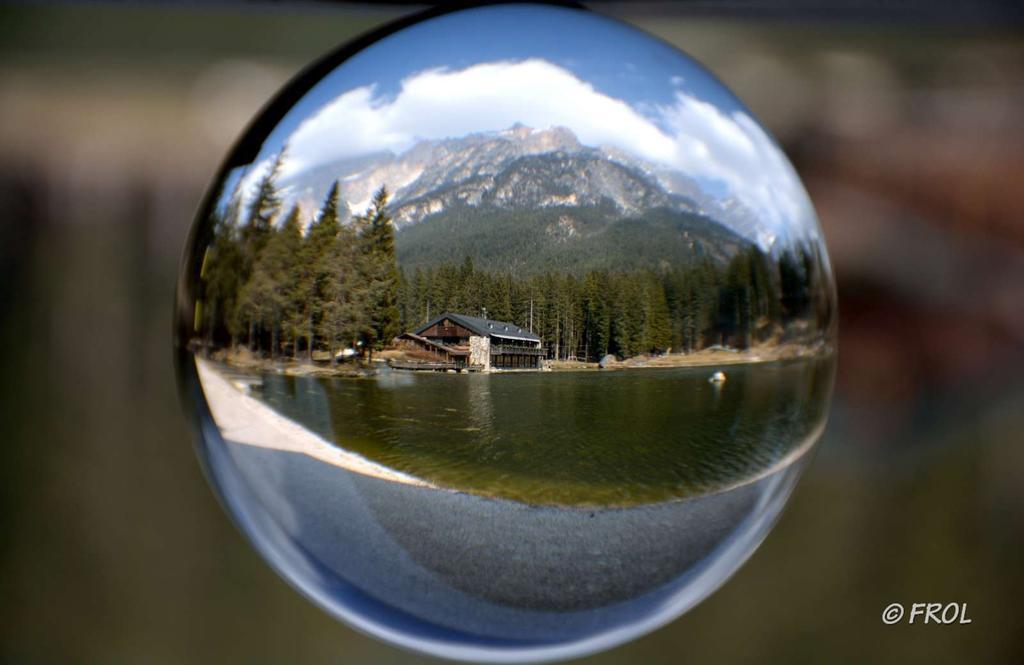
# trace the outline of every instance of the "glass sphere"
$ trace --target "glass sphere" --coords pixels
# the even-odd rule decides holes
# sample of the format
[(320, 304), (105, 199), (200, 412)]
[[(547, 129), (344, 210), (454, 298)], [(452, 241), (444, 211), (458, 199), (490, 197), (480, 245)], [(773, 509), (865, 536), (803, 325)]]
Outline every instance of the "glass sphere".
[(199, 456), (224, 505), (261, 554), (290, 583), (334, 616), (392, 643), (450, 658), (501, 661), (574, 657), (627, 641), (680, 615), (716, 589), (752, 554), (779, 514), (825, 423), (833, 379), (834, 287), (821, 232), (804, 188), (777, 144), (729, 91), (689, 57), (640, 31), (582, 10), (539, 6), (492, 6), (434, 15), (332, 54), (288, 85), (251, 125), (214, 182), (186, 249), (177, 296), (177, 354), (182, 397), (196, 427)]

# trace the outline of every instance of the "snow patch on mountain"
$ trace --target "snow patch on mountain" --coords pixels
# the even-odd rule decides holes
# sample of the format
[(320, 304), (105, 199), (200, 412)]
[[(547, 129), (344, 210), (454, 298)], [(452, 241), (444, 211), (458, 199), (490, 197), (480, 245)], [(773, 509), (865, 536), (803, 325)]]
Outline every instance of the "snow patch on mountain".
[(341, 197), (351, 216), (365, 212), (375, 190), (384, 185), (392, 192), (391, 207), (398, 230), (456, 205), (471, 206), (566, 208), (593, 205), (611, 205), (622, 216), (634, 216), (652, 207), (667, 207), (706, 215), (768, 249), (776, 238), (767, 233), (757, 214), (734, 197), (715, 196), (694, 179), (678, 171), (646, 161), (615, 146), (590, 147), (582, 145), (572, 131), (564, 127), (532, 128), (518, 123), (504, 130), (472, 134), (458, 138), (420, 141), (399, 155), (388, 152), (341, 160), (296, 174), (281, 182), (291, 200), (306, 210), (317, 210), (334, 182), (338, 182)]

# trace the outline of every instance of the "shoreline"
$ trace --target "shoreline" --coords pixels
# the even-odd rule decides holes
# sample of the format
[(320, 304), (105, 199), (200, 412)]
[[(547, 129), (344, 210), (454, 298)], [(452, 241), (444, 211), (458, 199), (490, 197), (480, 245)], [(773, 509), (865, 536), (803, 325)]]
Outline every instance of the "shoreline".
[[(476, 370), (471, 373), (504, 374), (546, 372), (581, 372), (671, 368), (694, 368), (756, 364), (825, 357), (835, 352), (831, 344), (818, 343), (812, 346), (796, 344), (764, 345), (743, 350), (724, 348), (708, 348), (688, 353), (669, 353), (655, 356), (643, 355), (612, 361), (602, 368), (598, 362), (573, 361), (566, 360), (548, 361), (545, 367), (535, 370)], [(344, 361), (335, 366), (302, 360), (273, 360), (257, 357), (248, 352), (221, 350), (210, 359), (239, 370), (274, 373), (289, 376), (360, 379), (370, 378), (381, 373), (385, 367), (388, 371), (406, 373), (434, 372), (438, 370), (394, 368), (389, 365), (389, 350), (382, 351), (369, 365)], [(458, 374), (467, 374), (471, 371), (464, 370)]]
[(765, 346), (742, 350), (736, 350), (723, 348), (705, 349), (689, 353), (670, 353), (657, 356), (643, 355), (614, 361), (604, 367), (595, 362), (565, 361), (552, 361), (549, 371), (563, 372), (584, 371), (609, 371), (633, 369), (686, 368), (714, 367), (718, 366), (755, 364), (824, 357), (834, 352), (830, 346), (825, 345), (807, 346), (792, 344)]
[(245, 445), (304, 454), (309, 457), (363, 475), (405, 484), (437, 489), (442, 489), (427, 481), (382, 465), (327, 441), (301, 425), (285, 417), (246, 393), (245, 387), (217, 372), (210, 362), (196, 357), (195, 361), (198, 377), (213, 419), (225, 438)]

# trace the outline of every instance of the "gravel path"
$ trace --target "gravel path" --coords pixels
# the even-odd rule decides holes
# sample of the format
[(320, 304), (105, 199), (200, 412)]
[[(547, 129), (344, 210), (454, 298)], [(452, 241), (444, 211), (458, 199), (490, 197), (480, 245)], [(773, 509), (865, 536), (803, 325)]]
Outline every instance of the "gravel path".
[(340, 449), (309, 430), (277, 413), (263, 403), (247, 394), (245, 386), (238, 385), (223, 376), (208, 362), (197, 358), (196, 364), (200, 380), (214, 419), (226, 440), (244, 441), (248, 445), (303, 454), (317, 460), (361, 474), (401, 483), (433, 487), (431, 483), (381, 465), (352, 452)]

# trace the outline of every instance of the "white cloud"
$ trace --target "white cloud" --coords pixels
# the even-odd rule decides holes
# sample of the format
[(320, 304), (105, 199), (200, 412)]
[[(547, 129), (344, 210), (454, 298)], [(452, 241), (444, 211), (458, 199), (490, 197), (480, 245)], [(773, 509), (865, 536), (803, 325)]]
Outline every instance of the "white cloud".
[(464, 136), (475, 132), (501, 130), (519, 122), (538, 129), (562, 125), (572, 130), (583, 144), (615, 146), (647, 160), (679, 170), (692, 177), (720, 183), (755, 212), (769, 228), (761, 239), (774, 237), (786, 218), (807, 226), (813, 217), (799, 181), (778, 147), (749, 115), (738, 111), (727, 114), (714, 105), (676, 90), (673, 104), (634, 106), (602, 93), (567, 70), (541, 59), (479, 63), (461, 70), (431, 69), (406, 78), (392, 99), (379, 94), (373, 85), (346, 91), (302, 122), (288, 139), (288, 158), (282, 168), (285, 176), (334, 160), (385, 150), (401, 153), (420, 140)]
[(419, 140), (461, 136), (476, 132), (504, 129), (518, 122), (535, 127), (567, 126), (587, 145), (612, 144), (660, 160), (670, 157), (671, 146), (659, 129), (623, 101), (604, 95), (566, 70), (543, 60), (484, 63), (461, 70), (436, 69), (424, 71), (405, 79), (393, 100), (378, 98), (372, 85), (345, 92), (300, 125), (288, 140), (291, 161), (286, 167), (289, 173), (347, 156), (355, 156), (377, 150), (403, 151)]
[(684, 173), (724, 184), (728, 191), (758, 215), (765, 228), (758, 230), (757, 237), (765, 243), (779, 235), (787, 222), (799, 224), (803, 232), (812, 231), (814, 226), (810, 203), (796, 174), (782, 152), (770, 137), (750, 115), (740, 111), (727, 114), (711, 104), (677, 91), (675, 103), (657, 109), (678, 149), (671, 165)]

